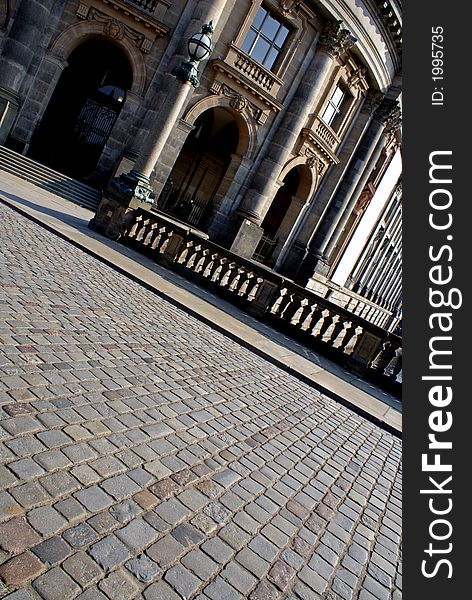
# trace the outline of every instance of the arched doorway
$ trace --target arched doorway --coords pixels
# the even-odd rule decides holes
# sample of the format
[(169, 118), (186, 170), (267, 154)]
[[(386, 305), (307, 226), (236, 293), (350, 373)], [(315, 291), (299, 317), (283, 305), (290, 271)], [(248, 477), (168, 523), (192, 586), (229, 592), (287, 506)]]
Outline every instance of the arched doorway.
[(312, 185), (312, 175), (310, 169), (304, 164), (300, 164), (291, 169), (283, 179), (283, 185), (279, 188), (261, 225), (264, 232), (263, 236), (252, 258), (270, 266), (274, 265), (278, 255), (289, 235), (303, 206), (308, 199)]
[(162, 193), (157, 203), (158, 208), (196, 227), (204, 227), (206, 219), (211, 210), (213, 202), (223, 181), (239, 143), (239, 126), (230, 111), (223, 107), (209, 108), (196, 119), (193, 130), (189, 135), (172, 170)]
[(107, 140), (126, 99), (126, 93), (132, 86), (132, 68), (124, 52), (110, 41), (99, 35), (85, 41), (72, 52), (68, 60), (68, 65), (63, 71), (40, 124), (33, 136), (29, 152), (30, 156), (51, 167), (76, 177), (83, 178), (88, 176), (95, 168)]

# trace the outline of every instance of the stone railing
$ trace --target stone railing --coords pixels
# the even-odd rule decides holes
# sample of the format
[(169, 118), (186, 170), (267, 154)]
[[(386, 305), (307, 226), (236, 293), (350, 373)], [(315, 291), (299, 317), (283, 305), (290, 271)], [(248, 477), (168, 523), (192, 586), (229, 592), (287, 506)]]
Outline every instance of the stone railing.
[(231, 44), (224, 62), (235, 70), (235, 73), (239, 73), (243, 75), (254, 84), (254, 90), (260, 89), (275, 98), (277, 95), (283, 83), (283, 81), (268, 69), (256, 61), (250, 56), (233, 44)]
[[(140, 10), (145, 12), (149, 15), (156, 18), (160, 18), (164, 15), (167, 10), (171, 5), (170, 0), (124, 0), (126, 4), (132, 5)], [(112, 1), (114, 0), (107, 0)]]
[(340, 140), (331, 129), (331, 128), (324, 123), (321, 119), (317, 117), (315, 121), (314, 130), (315, 134), (333, 151), (336, 149), (340, 142)]
[(238, 51), (235, 59), (234, 66), (251, 79), (266, 90), (270, 92), (275, 82), (275, 78), (273, 74), (251, 58), (250, 56), (240, 51)]
[(127, 0), (128, 2), (141, 8), (151, 13), (155, 10), (159, 2), (159, 0)]
[(122, 243), (135, 248), (150, 256), (158, 263), (182, 274), (237, 305), (251, 314), (279, 329), (353, 370), (380, 383), (394, 385), (401, 370), (401, 339), (337, 305), (281, 276), (260, 264), (244, 259), (213, 243), (200, 233), (163, 215), (143, 209), (137, 209), (120, 239)]

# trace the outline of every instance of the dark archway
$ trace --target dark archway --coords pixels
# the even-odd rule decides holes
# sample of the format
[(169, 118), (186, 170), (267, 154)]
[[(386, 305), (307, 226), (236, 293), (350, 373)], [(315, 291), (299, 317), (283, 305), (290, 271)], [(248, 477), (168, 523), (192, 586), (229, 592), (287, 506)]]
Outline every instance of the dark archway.
[(264, 234), (272, 238), (275, 238), (291, 204), (293, 198), (297, 193), (301, 179), (299, 168), (293, 168), (285, 177), (283, 185), (279, 188), (269, 209), (263, 221), (261, 226), (264, 230)]
[(68, 65), (63, 71), (40, 124), (33, 136), (29, 152), (30, 156), (51, 167), (76, 177), (83, 178), (90, 174), (96, 166), (106, 142), (126, 99), (126, 93), (132, 86), (132, 68), (124, 52), (109, 40), (98, 36), (85, 41), (72, 52), (68, 60)]
[(299, 164), (288, 171), (283, 180), (283, 185), (279, 188), (261, 225), (264, 232), (263, 236), (252, 258), (270, 266), (274, 265), (281, 250), (288, 238), (304, 203), (308, 200), (312, 183), (312, 177), (310, 169), (304, 164)]
[(180, 153), (158, 203), (158, 208), (175, 216), (180, 219), (193, 225), (202, 227), (206, 217), (209, 213), (214, 199), (222, 183), (239, 143), (239, 127), (231, 112), (224, 108), (218, 107), (209, 109), (199, 116)]

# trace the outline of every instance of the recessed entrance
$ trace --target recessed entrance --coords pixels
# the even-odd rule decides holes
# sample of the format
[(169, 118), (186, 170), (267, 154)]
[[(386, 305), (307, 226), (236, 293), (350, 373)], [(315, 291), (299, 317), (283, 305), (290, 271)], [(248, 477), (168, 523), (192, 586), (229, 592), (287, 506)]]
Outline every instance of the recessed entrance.
[(272, 266), (275, 262), (278, 254), (289, 235), (303, 205), (308, 199), (311, 187), (312, 177), (310, 169), (303, 163), (291, 169), (286, 175), (281, 186), (277, 192), (267, 213), (261, 225), (264, 234), (253, 256), (254, 259)]
[(212, 206), (213, 201), (221, 185), (239, 143), (239, 126), (230, 111), (224, 108), (218, 107), (209, 109), (197, 118), (194, 128), (187, 139), (174, 166), (170, 176), (158, 201), (158, 208), (194, 226), (202, 226)]
[(76, 177), (83, 178), (90, 174), (96, 166), (107, 140), (126, 99), (126, 93), (132, 86), (132, 68), (124, 52), (111, 42), (102, 37), (94, 37), (84, 42), (73, 51), (68, 60), (68, 65), (63, 71), (40, 124), (33, 136), (29, 152), (30, 156), (51, 167)]

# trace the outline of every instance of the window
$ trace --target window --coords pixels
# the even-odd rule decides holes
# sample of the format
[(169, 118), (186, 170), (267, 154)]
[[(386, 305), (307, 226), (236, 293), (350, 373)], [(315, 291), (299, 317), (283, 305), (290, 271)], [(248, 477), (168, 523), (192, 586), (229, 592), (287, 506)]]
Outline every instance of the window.
[(289, 34), (289, 29), (276, 18), (265, 8), (262, 5), (259, 9), (242, 46), (242, 50), (248, 54), (255, 60), (269, 69), (272, 69), (277, 59), (280, 54)]
[(347, 95), (338, 84), (333, 92), (324, 111), (321, 116), (321, 119), (328, 125), (334, 129), (339, 122), (342, 110), (346, 106)]

